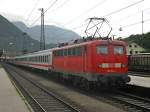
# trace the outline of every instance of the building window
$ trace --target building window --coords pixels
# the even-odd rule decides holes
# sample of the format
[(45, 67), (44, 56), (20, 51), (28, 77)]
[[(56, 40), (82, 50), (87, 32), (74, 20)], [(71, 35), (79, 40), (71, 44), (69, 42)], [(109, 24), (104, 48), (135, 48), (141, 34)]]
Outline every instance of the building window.
[(129, 45), (129, 47), (132, 47), (132, 45)]
[(130, 50), (130, 54), (133, 54), (132, 50), (131, 52)]
[(137, 47), (137, 45), (134, 45), (134, 47)]
[(139, 51), (135, 51), (136, 55), (138, 52)]

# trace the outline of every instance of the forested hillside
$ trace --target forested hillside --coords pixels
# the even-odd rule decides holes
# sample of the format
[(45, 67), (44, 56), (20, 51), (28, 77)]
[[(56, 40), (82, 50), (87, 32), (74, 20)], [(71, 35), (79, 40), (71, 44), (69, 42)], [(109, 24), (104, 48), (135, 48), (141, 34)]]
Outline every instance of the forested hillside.
[(127, 42), (134, 42), (138, 44), (147, 50), (147, 52), (150, 52), (150, 32), (147, 33), (142, 35), (136, 34), (138, 35), (132, 35), (127, 38), (123, 39)]

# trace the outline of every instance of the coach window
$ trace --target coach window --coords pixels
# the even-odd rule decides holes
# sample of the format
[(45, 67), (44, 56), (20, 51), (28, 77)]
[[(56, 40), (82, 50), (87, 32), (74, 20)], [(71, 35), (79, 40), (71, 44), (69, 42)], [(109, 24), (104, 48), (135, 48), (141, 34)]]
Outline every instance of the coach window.
[(44, 56), (42, 56), (43, 60), (42, 58), (42, 62), (44, 62)]
[(48, 55), (46, 55), (46, 62), (48, 62)]
[(44, 56), (44, 64), (46, 61), (46, 56)]
[(44, 61), (44, 56), (42, 56), (42, 64)]
[(42, 59), (41, 62), (43, 62), (44, 57), (42, 56), (41, 55)]
[(39, 56), (39, 62), (41, 62), (41, 56)]
[(46, 56), (44, 56), (45, 60), (44, 61), (46, 64)]
[(45, 62), (45, 56), (43, 56), (43, 62)]
[(108, 54), (108, 47), (104, 45), (98, 45), (97, 44), (96, 49), (97, 54)]
[(40, 56), (38, 56), (38, 62), (40, 62)]
[(47, 55), (45, 55), (45, 64), (47, 61)]
[(44, 56), (42, 56), (42, 64), (44, 61)]

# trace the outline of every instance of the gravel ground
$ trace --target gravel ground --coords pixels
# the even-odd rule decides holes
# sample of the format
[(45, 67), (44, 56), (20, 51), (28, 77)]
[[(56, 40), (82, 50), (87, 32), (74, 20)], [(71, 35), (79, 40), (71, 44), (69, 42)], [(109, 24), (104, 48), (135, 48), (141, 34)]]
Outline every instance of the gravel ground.
[[(62, 95), (68, 99), (84, 108), (84, 111), (87, 112), (125, 112), (125, 111), (121, 109), (111, 105), (102, 101), (98, 100), (86, 95), (79, 92), (71, 89), (61, 84), (59, 84), (55, 82), (45, 78), (46, 77), (42, 77), (38, 75), (34, 75), (37, 73), (28, 73), (30, 72), (26, 73), (26, 75), (28, 75), (32, 78), (36, 79), (37, 81), (45, 86), (50, 90), (52, 90)], [(41, 72), (40, 74), (42, 74)]]

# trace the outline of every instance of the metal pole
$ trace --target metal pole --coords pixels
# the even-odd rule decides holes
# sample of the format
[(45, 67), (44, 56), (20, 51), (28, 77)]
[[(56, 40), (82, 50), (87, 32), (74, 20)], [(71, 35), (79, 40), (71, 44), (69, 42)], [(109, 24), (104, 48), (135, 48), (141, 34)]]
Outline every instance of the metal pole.
[(45, 38), (44, 25), (44, 9), (42, 8), (38, 10), (42, 11), (41, 12), (41, 31), (40, 44), (40, 50), (45, 50)]
[(142, 13), (142, 38), (143, 36), (143, 22), (144, 24), (143, 17), (143, 10)]

